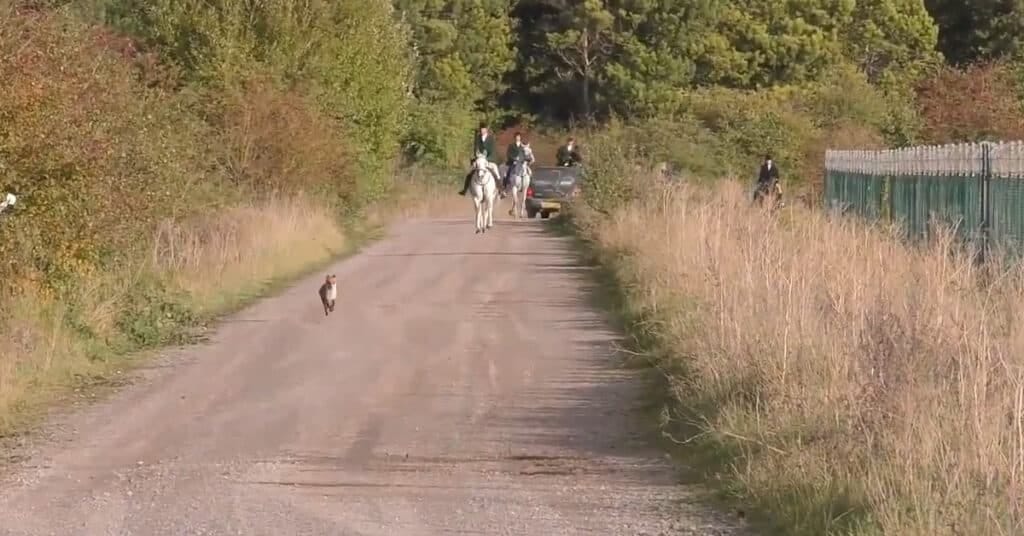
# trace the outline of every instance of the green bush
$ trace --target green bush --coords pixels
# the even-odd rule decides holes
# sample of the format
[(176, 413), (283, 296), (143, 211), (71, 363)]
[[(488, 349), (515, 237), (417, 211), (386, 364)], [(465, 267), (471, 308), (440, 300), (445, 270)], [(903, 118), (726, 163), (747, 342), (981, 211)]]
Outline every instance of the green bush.
[(251, 3), (223, 0), (111, 0), (107, 18), (111, 23), (141, 40), (146, 46), (181, 68), (186, 80), (216, 97), (223, 91), (231, 92), (257, 78), (265, 77), (286, 94), (298, 93), (310, 99), (329, 122), (343, 127), (341, 144), (357, 167), (355, 192), (341, 192), (349, 202), (371, 202), (387, 191), (399, 145), (407, 127), (413, 71), (409, 29), (395, 18), (391, 4), (385, 0), (294, 3), (288, 0)]
[[(204, 202), (210, 192), (219, 189), (218, 181), (207, 173), (208, 152), (204, 126), (181, 110), (177, 96), (136, 84), (133, 66), (102, 44), (99, 33), (62, 15), (45, 13), (32, 16), (10, 16), (0, 28), (0, 69), (5, 79), (0, 91), (0, 187), (17, 193), (22, 201), (3, 223), (6, 239), (0, 243), (0, 254), (7, 262), (0, 266), (0, 279), (10, 284), (9, 291), (17, 290), (25, 279), (43, 282), (57, 291), (74, 279), (139, 252), (139, 235), (164, 216), (186, 213)], [(24, 35), (33, 35), (27, 47)]]
[(409, 161), (446, 168), (451, 167), (465, 167), (471, 155), (471, 135), (480, 120), (474, 115), (471, 107), (452, 101), (441, 101), (437, 102), (415, 102), (411, 108), (409, 129), (403, 142), (403, 152)]

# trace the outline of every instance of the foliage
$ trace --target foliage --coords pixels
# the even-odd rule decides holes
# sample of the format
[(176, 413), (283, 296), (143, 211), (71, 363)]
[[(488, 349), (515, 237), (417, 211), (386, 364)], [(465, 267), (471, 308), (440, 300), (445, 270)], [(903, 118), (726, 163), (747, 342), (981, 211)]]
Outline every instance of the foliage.
[(906, 74), (923, 64), (934, 62), (938, 55), (935, 50), (938, 39), (938, 27), (927, 11), (924, 0), (862, 0), (857, 1), (849, 23), (844, 25), (842, 36), (847, 57), (855, 63), (859, 69), (867, 74), (870, 80), (877, 81), (887, 72), (894, 69)]
[(426, 102), (421, 100), (413, 103), (410, 112), (410, 125), (403, 141), (404, 152), (409, 161), (444, 167), (452, 167), (465, 166), (471, 154), (471, 135), (479, 121), (474, 115), (472, 109), (454, 101)]
[(132, 66), (103, 46), (100, 34), (55, 14), (9, 17), (0, 30), (0, 181), (23, 200), (14, 213), (3, 222), (6, 239), (0, 245), (0, 254), (6, 260), (0, 271), (3, 280), (15, 288), (25, 280), (36, 280), (59, 291), (80, 276), (92, 273), (105, 263), (130, 256), (137, 245), (138, 232), (162, 216), (190, 211), (190, 202), (180, 192), (190, 192), (198, 202), (216, 188), (216, 182), (203, 184), (204, 162), (208, 160), (204, 141), (205, 127), (180, 110), (176, 96), (135, 84)]
[(504, 76), (514, 67), (516, 55), (514, 39), (515, 20), (510, 17), (511, 0), (395, 0), (396, 8), (412, 30), (415, 46), (415, 101), (410, 108), (409, 125), (402, 142), (405, 154), (411, 161), (446, 166), (462, 166), (467, 158), (471, 134), (481, 117), (498, 115), (498, 97), (508, 88)]
[(234, 185), (247, 191), (259, 194), (275, 193), (292, 194), (303, 192), (335, 194), (339, 203), (355, 203), (356, 186), (352, 158), (343, 129), (337, 120), (320, 112), (312, 98), (294, 90), (282, 90), (266, 79), (254, 79), (210, 96), (208, 107), (217, 110), (209, 115), (221, 142), (215, 150), (216, 161)]
[(962, 69), (946, 67), (920, 82), (917, 87), (917, 103), (923, 123), (923, 136), (935, 143), (943, 143), (968, 140), (974, 141), (1024, 138), (1024, 114), (1014, 73), (1007, 64), (994, 63), (977, 65)]
[(1024, 33), (1024, 4), (1016, 0), (971, 0), (967, 1), (937, 0), (927, 0), (928, 9), (940, 28), (938, 48), (951, 64), (961, 66), (980, 61), (1018, 58), (1021, 52), (1021, 37)]
[(188, 329), (195, 326), (199, 320), (189, 306), (189, 295), (172, 288), (152, 275), (148, 275), (135, 281), (120, 298), (117, 308), (118, 314), (114, 324), (133, 347), (148, 347), (177, 342), (184, 342), (188, 334)]
[(299, 4), (286, 0), (273, 0), (259, 3), (195, 0), (112, 0), (106, 18), (181, 68), (188, 80), (206, 89), (231, 91), (258, 75), (272, 79), (283, 92), (301, 91), (319, 105), (320, 111), (332, 121), (345, 127), (346, 145), (360, 168), (359, 199), (371, 200), (385, 189), (389, 166), (405, 131), (413, 72), (409, 30), (395, 18), (391, 4), (383, 0), (365, 1), (316, 1)]
[(522, 0), (513, 13), (519, 20), (519, 47), (521, 52), (509, 103), (558, 118), (575, 115), (607, 117), (610, 112), (634, 119), (669, 114), (679, 105), (681, 91), (710, 85), (741, 89), (765, 88), (818, 81), (838, 66), (851, 62), (877, 83), (889, 71), (909, 72), (935, 59), (936, 26), (920, 0), (873, 0), (865, 3), (848, 0), (815, 0), (811, 2), (678, 0), (616, 0), (601, 2), (586, 0)]
[(654, 118), (610, 122), (606, 128), (590, 135), (587, 165), (589, 190), (587, 199), (590, 207), (606, 212), (635, 196), (634, 181), (625, 179), (639, 169), (650, 169), (664, 162), (671, 170), (681, 170), (684, 178), (737, 176), (746, 181), (753, 181), (759, 164), (765, 154), (771, 154), (779, 164), (787, 188), (806, 187), (813, 193), (819, 188), (825, 149), (841, 147), (879, 147), (885, 144), (885, 131), (894, 112), (882, 90), (869, 83), (867, 76), (850, 64), (840, 64), (823, 73), (818, 81), (759, 91), (747, 91), (716, 87), (680, 93), (678, 106), (672, 115), (664, 114)]
[(513, 42), (514, 22), (509, 13), (511, 6), (511, 0), (395, 0), (396, 7), (412, 29), (417, 52), (417, 96), (427, 102), (455, 102), (468, 106), (479, 105), (485, 108), (492, 107), (498, 96), (506, 87), (503, 77), (514, 66), (516, 50)]

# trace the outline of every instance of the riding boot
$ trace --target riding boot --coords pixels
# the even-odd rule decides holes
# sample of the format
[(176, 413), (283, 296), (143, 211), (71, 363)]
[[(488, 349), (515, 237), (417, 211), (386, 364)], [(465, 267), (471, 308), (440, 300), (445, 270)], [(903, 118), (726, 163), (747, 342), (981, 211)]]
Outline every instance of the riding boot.
[(465, 178), (464, 184), (462, 188), (458, 193), (460, 195), (465, 195), (470, 186), (470, 184), (472, 177), (473, 173), (474, 172), (470, 171)]
[(506, 197), (510, 179), (510, 175), (512, 170), (511, 166), (509, 166), (504, 177), (503, 177), (501, 185), (500, 196), (503, 200)]

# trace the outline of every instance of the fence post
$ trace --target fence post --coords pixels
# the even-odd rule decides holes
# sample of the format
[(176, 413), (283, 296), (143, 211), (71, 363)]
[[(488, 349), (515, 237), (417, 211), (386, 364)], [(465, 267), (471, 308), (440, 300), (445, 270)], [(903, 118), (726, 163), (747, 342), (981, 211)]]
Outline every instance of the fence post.
[(979, 183), (981, 207), (981, 217), (980, 226), (981, 236), (980, 238), (981, 242), (979, 250), (979, 262), (983, 264), (987, 261), (989, 245), (989, 236), (990, 214), (991, 207), (989, 189), (992, 173), (992, 146), (991, 142), (982, 142), (982, 171), (979, 178)]

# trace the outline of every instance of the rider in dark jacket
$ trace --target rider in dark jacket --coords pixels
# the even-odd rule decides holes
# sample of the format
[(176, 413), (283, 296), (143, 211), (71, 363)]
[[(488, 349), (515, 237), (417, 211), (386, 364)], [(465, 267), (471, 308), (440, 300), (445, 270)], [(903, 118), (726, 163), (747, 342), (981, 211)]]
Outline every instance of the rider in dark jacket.
[(510, 143), (506, 151), (506, 172), (503, 179), (502, 186), (502, 193), (508, 188), (512, 170), (516, 160), (523, 152), (522, 147), (523, 145), (521, 133), (517, 132), (515, 135), (513, 143)]
[(581, 163), (582, 159), (575, 144), (575, 138), (570, 137), (565, 145), (561, 146), (558, 150), (556, 156), (558, 166), (569, 166)]
[(772, 186), (775, 182), (779, 180), (779, 174), (777, 166), (773, 162), (771, 155), (766, 155), (759, 172), (758, 182), (758, 186), (766, 188)]
[(780, 175), (777, 167), (769, 153), (765, 158), (760, 168), (758, 178), (755, 194), (755, 200), (771, 191), (775, 187), (779, 180)]
[[(483, 153), (489, 162), (494, 162), (496, 157), (494, 137), (487, 127), (486, 123), (480, 122), (479, 131), (474, 137), (473, 155), (471, 158), (471, 163), (475, 158), (477, 153)], [(463, 187), (458, 194), (464, 196), (469, 187), (473, 172), (472, 170), (466, 175)]]

